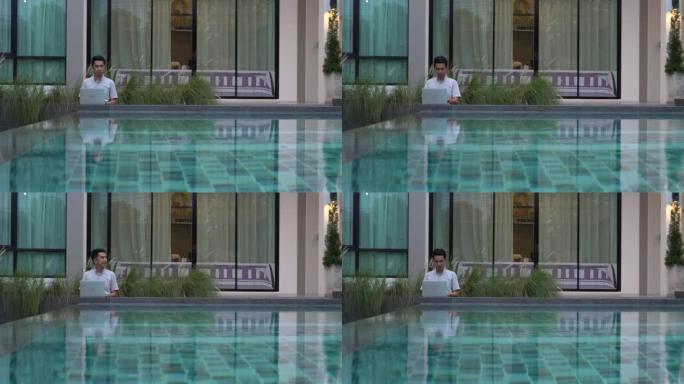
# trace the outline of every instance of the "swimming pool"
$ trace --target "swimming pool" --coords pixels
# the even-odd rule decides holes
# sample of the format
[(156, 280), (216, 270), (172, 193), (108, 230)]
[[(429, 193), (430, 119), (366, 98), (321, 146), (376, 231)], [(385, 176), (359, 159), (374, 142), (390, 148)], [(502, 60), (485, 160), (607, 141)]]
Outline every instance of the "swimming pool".
[(341, 372), (341, 316), (339, 311), (325, 311), (211, 310), (198, 308), (175, 310), (101, 310), (70, 307), (60, 311), (0, 325), (0, 383), (139, 383), (143, 382), (180, 383), (254, 382), (269, 383), (287, 382), (308, 383), (339, 383)]
[(304, 192), (337, 191), (340, 172), (341, 124), (340, 119), (302, 118), (233, 118), (229, 116), (175, 115), (152, 117), (148, 115), (124, 115), (113, 117), (75, 114), (0, 133), (0, 183), (11, 192)]
[(496, 117), (493, 112), (489, 117), (423, 117), (417, 115), (343, 132), (343, 190), (359, 192), (595, 192), (656, 192), (681, 190), (684, 186), (684, 119), (656, 119), (559, 118), (520, 116)]
[(499, 382), (532, 383), (660, 383), (684, 381), (684, 311), (653, 312), (596, 310), (462, 310), (414, 307), (402, 311), (343, 325), (343, 381), (353, 383), (382, 381), (396, 383), (417, 382), (454, 383), (467, 382), (492, 383)]

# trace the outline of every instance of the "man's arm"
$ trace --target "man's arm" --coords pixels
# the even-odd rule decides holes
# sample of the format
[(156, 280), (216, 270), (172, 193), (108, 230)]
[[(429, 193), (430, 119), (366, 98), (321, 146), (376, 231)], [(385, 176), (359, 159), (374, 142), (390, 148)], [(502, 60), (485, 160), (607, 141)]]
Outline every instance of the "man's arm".
[(112, 274), (112, 278), (110, 286), (110, 294), (107, 296), (111, 297), (115, 297), (118, 295), (118, 291), (119, 289), (117, 281), (116, 276), (115, 274)]
[(452, 105), (456, 105), (461, 103), (461, 95), (459, 87), (457, 82), (454, 80), (451, 91), (451, 97), (448, 101), (448, 103)]
[(116, 105), (118, 102), (118, 96), (115, 84), (112, 80), (110, 91), (109, 89), (109, 99), (106, 104), (107, 105)]

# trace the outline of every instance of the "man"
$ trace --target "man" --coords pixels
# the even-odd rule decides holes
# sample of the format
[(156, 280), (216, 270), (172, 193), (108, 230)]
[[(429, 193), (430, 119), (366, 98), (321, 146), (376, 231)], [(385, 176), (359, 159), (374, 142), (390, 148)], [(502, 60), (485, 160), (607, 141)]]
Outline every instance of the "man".
[(449, 96), (448, 103), (452, 105), (460, 104), (461, 94), (457, 81), (447, 76), (448, 69), (448, 62), (446, 58), (442, 56), (438, 56), (434, 58), (433, 63), (434, 72), (435, 76), (427, 80), (424, 89), (446, 89)]
[(85, 79), (82, 84), (82, 88), (89, 89), (103, 89), (107, 90), (108, 100), (104, 103), (107, 105), (113, 105), (117, 104), (118, 95), (117, 94), (116, 87), (113, 81), (105, 76), (104, 75), (106, 68), (106, 61), (104, 57), (100, 56), (94, 56), (91, 60), (91, 66), (93, 70), (93, 76)]
[(448, 295), (450, 297), (458, 297), (460, 294), (460, 288), (457, 276), (453, 271), (446, 269), (446, 251), (442, 249), (435, 249), (432, 254), (434, 269), (425, 274), (424, 281), (447, 281), (450, 291)]
[(95, 249), (90, 252), (90, 257), (95, 267), (84, 273), (83, 280), (90, 281), (105, 281), (105, 293), (107, 297), (116, 297), (119, 289), (117, 282), (116, 275), (111, 271), (106, 268), (108, 260), (106, 251), (102, 249)]

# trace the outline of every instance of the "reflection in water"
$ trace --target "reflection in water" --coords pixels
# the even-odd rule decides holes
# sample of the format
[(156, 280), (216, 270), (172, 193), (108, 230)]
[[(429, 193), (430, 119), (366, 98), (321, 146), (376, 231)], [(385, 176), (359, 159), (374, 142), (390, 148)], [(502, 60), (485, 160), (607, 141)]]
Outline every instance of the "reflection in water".
[(338, 382), (341, 363), (340, 353), (341, 319), (338, 312), (212, 311), (200, 309), (189, 311), (86, 310), (66, 309), (53, 315), (48, 314), (0, 326), (0, 383), (107, 382), (243, 382), (247, 381), (282, 382)]
[(681, 382), (684, 378), (684, 312), (540, 311), (461, 311), (430, 309), (409, 309), (374, 318), (345, 324), (343, 328), (343, 381), (356, 383), (381, 381), (398, 383), (411, 382), (549, 382)]
[(583, 119), (560, 119), (550, 118), (528, 119), (495, 118), (483, 119), (465, 118), (443, 118), (411, 116), (343, 133), (343, 159), (344, 189), (356, 192), (524, 192), (636, 192), (680, 190), (684, 185), (684, 173), (681, 169), (681, 155), (684, 151), (684, 121), (659, 119), (645, 120)]
[(123, 117), (117, 118), (68, 116), (48, 123), (41, 123), (0, 133), (0, 184), (10, 185), (10, 192), (111, 192), (116, 191), (139, 192), (305, 192), (337, 191), (340, 173), (341, 129), (339, 120), (291, 119), (254, 119), (194, 118), (171, 119), (144, 117)]

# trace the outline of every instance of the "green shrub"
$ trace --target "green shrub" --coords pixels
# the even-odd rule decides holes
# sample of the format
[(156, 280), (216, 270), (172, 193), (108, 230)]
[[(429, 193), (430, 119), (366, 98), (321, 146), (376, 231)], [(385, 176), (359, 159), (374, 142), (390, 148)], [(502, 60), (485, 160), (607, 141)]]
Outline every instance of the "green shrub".
[(378, 315), (382, 313), (382, 307), (387, 288), (385, 280), (381, 278), (374, 278), (366, 276), (357, 276), (359, 277), (345, 278), (343, 281), (343, 321), (349, 321)]
[(138, 105), (207, 105), (214, 104), (216, 100), (214, 91), (210, 84), (205, 80), (194, 75), (186, 84), (176, 85), (166, 85), (156, 84), (142, 85), (139, 77), (132, 77), (119, 94), (119, 102), (123, 104)]
[(52, 87), (46, 92), (42, 86), (17, 82), (11, 85), (0, 86), (0, 120), (6, 121), (13, 125), (19, 126), (37, 122), (55, 115), (60, 115), (71, 111), (78, 98), (78, 88), (70, 90), (63, 86), (56, 86)]
[(486, 85), (484, 79), (480, 76), (473, 76), (470, 82), (465, 88), (462, 94), (463, 104), (484, 105), (553, 105), (558, 103), (560, 98), (554, 86), (547, 80), (539, 76), (533, 76), (531, 80), (528, 84), (516, 85), (506, 85), (494, 84)]
[(338, 227), (339, 223), (338, 208), (336, 201), (332, 201), (330, 205), (325, 241), (325, 248), (323, 260), (323, 264), (326, 268), (333, 266), (342, 266), (341, 250), (342, 251), (340, 236)]
[(7, 319), (16, 319), (35, 315), (39, 313), (40, 305), (44, 298), (45, 294), (45, 289), (42, 279), (31, 278), (23, 275), (14, 275), (16, 276), (0, 279), (0, 311)]
[(550, 274), (536, 268), (528, 277), (491, 277), (487, 278), (483, 276), (483, 271), (478, 268), (474, 268), (466, 278), (461, 286), (461, 295), (468, 297), (554, 297), (558, 295), (559, 289), (555, 280)]
[(672, 268), (673, 266), (684, 265), (684, 252), (680, 222), (680, 207), (678, 202), (674, 202), (671, 204), (670, 217), (670, 221), (668, 229), (666, 254), (665, 261), (666, 268)]
[(344, 107), (343, 108), (343, 122), (345, 126), (356, 127), (373, 124), (382, 121), (387, 95), (384, 87), (363, 83), (356, 84), (344, 87), (343, 92)]
[(191, 270), (187, 276), (181, 277), (164, 277), (156, 276), (141, 278), (138, 270), (132, 269), (120, 285), (119, 295), (129, 297), (210, 297), (215, 296), (216, 289), (212, 280), (207, 274), (197, 270)]

